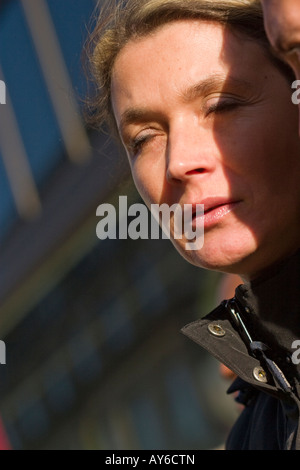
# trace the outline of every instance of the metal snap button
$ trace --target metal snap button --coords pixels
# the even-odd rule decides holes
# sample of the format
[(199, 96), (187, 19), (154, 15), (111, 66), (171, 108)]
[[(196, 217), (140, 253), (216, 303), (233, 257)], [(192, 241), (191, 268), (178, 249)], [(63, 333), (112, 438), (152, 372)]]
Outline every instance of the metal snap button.
[(267, 375), (265, 371), (261, 366), (258, 366), (253, 369), (253, 375), (256, 380), (262, 383), (266, 383), (267, 381)]
[(222, 327), (222, 326), (216, 323), (210, 323), (208, 326), (208, 328), (209, 332), (215, 336), (222, 337), (226, 334), (225, 330)]

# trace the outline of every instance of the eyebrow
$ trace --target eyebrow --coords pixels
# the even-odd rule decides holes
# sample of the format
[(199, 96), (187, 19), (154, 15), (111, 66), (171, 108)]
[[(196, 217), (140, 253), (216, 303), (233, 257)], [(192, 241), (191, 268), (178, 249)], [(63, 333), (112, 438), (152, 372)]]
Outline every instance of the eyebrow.
[[(197, 83), (191, 85), (179, 93), (179, 95), (184, 102), (190, 102), (197, 98), (205, 96), (214, 91), (222, 89), (225, 85), (234, 86), (235, 91), (242, 91), (249, 90), (253, 85), (248, 81), (238, 77), (214, 75), (206, 78)], [(161, 113), (152, 110), (146, 107), (140, 106), (142, 107), (130, 107), (123, 112), (120, 118), (119, 130), (122, 135), (126, 126), (139, 122), (154, 120), (161, 116)]]
[(203, 80), (198, 83), (192, 85), (187, 88), (183, 91), (182, 96), (185, 101), (192, 101), (192, 100), (202, 96), (206, 96), (213, 91), (222, 89), (225, 86), (233, 86), (236, 90), (243, 91), (250, 88), (252, 83), (244, 79), (231, 76), (215, 75), (214, 76), (210, 76)]
[(128, 125), (139, 122), (154, 120), (157, 118), (159, 113), (153, 111), (146, 107), (140, 107), (138, 108), (132, 107), (125, 110), (120, 119), (119, 130), (121, 134), (122, 134), (124, 130)]

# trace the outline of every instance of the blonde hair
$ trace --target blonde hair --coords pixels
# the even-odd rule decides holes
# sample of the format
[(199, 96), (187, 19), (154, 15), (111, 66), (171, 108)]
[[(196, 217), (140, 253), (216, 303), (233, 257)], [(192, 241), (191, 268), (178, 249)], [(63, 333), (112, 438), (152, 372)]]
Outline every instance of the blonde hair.
[(109, 124), (112, 130), (116, 130), (114, 117), (111, 105), (111, 76), (116, 57), (125, 45), (130, 41), (147, 35), (168, 22), (184, 19), (195, 19), (218, 22), (247, 37), (256, 40), (264, 48), (269, 59), (290, 79), (294, 79), (293, 73), (289, 67), (274, 56), (269, 45), (264, 28), (263, 15), (260, 0), (139, 0), (110, 0), (105, 2), (96, 18), (96, 24), (87, 44), (87, 54), (92, 77), (94, 81), (94, 93), (88, 101), (88, 123), (98, 128), (105, 122)]

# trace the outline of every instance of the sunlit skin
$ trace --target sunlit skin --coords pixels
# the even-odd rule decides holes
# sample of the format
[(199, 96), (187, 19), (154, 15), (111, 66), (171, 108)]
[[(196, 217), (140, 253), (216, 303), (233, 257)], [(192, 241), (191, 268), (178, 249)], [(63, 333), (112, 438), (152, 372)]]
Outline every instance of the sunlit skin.
[(240, 274), (245, 280), (254, 278), (275, 262), (296, 250), (300, 242), (300, 150), (297, 108), (291, 101), (291, 90), (289, 82), (267, 58), (262, 48), (254, 41), (235, 35), (218, 24), (186, 19), (165, 25), (151, 35), (131, 41), (121, 50), (115, 62), (112, 78), (112, 104), (120, 135), (127, 152), (135, 184), (146, 204), (193, 204), (205, 202), (205, 209), (211, 209), (205, 216), (204, 246), (200, 250), (186, 251), (185, 240), (172, 240), (179, 252), (191, 263), (204, 268)]
[[(272, 46), (277, 54), (290, 65), (294, 72), (297, 79), (300, 79), (300, 0), (261, 0), (264, 16), (265, 30)], [(300, 112), (300, 105), (299, 107), (299, 114)], [(299, 126), (299, 133), (300, 131), (300, 124)]]

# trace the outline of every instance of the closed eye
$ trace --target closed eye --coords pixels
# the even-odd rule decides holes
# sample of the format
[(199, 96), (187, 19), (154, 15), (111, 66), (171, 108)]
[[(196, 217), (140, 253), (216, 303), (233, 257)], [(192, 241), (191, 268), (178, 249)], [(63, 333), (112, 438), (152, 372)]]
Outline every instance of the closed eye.
[(147, 135), (142, 135), (135, 138), (131, 140), (128, 146), (129, 151), (135, 156), (141, 151), (143, 147), (150, 139), (154, 137), (154, 135), (153, 134)]
[[(145, 150), (146, 152), (149, 143), (151, 143), (151, 147), (152, 151), (157, 151), (158, 146), (165, 145), (165, 138), (166, 134), (164, 130), (160, 128), (150, 126), (140, 130), (136, 135), (132, 137), (128, 136), (128, 142), (126, 146), (132, 158), (136, 157), (140, 154)], [(154, 147), (152, 147), (153, 142)]]
[(212, 113), (217, 114), (223, 112), (231, 111), (232, 110), (238, 107), (242, 103), (235, 101), (218, 101), (209, 106), (208, 107), (206, 111), (206, 115), (208, 115)]

